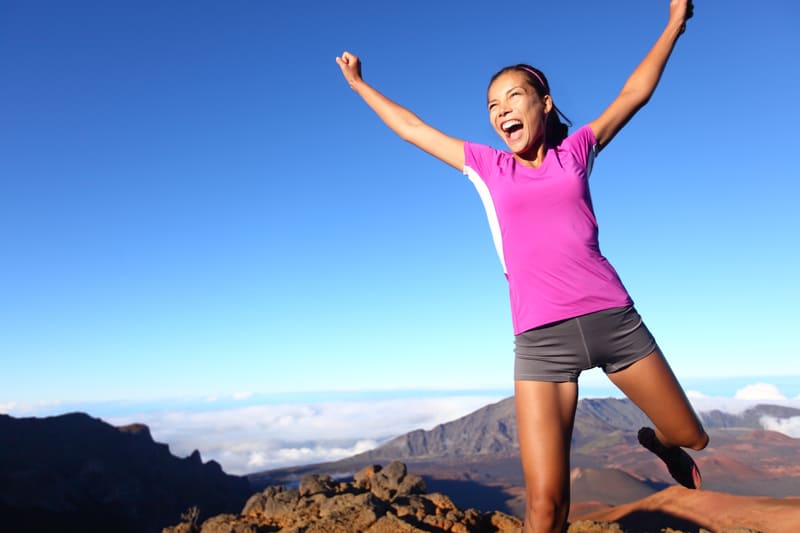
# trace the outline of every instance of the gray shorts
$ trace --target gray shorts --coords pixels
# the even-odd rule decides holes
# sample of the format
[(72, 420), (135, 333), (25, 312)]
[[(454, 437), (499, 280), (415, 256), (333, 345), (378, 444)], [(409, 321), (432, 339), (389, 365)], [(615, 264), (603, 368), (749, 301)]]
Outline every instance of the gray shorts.
[(559, 382), (576, 382), (581, 371), (600, 366), (606, 374), (618, 371), (645, 357), (657, 349), (657, 343), (632, 305), (600, 311), (531, 329), (515, 336), (515, 363), (514, 376), (516, 380)]

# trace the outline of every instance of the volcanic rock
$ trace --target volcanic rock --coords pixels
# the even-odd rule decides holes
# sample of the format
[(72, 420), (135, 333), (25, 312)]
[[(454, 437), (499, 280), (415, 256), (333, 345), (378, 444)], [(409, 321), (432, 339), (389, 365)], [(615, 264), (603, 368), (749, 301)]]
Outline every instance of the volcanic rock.
[(163, 529), (163, 533), (201, 533), (265, 531), (283, 533), (433, 533), (441, 532), (460, 533), (493, 533), (497, 532), (520, 533), (522, 524), (519, 519), (498, 511), (481, 512), (474, 509), (460, 510), (447, 495), (437, 493), (427, 494), (421, 477), (408, 473), (405, 464), (395, 461), (385, 466), (371, 465), (356, 473), (350, 482), (337, 482), (331, 476), (313, 475), (303, 477), (297, 489), (280, 486), (271, 486), (250, 497), (239, 516), (221, 515), (208, 519), (200, 527), (185, 523)]

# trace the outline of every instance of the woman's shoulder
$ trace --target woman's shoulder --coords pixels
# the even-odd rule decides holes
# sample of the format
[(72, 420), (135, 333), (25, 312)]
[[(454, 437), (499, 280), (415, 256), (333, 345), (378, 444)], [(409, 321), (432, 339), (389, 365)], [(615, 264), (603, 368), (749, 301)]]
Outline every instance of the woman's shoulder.
[(591, 169), (595, 158), (599, 150), (595, 135), (589, 124), (582, 126), (566, 137), (556, 149), (560, 157), (564, 156), (574, 161), (580, 166), (586, 169), (587, 175), (591, 173)]
[(577, 129), (570, 134), (560, 143), (556, 149), (560, 153), (565, 154), (573, 154), (581, 160), (585, 160), (590, 154), (593, 158), (599, 151), (597, 141), (594, 133), (591, 127), (587, 124)]
[(500, 167), (510, 160), (513, 160), (513, 155), (506, 151), (498, 149), (488, 145), (467, 141), (464, 142), (465, 159), (465, 166), (478, 170), (486, 170), (490, 167)]
[(514, 156), (509, 152), (495, 148), (485, 144), (470, 142), (464, 142), (464, 172), (468, 173), (470, 170), (477, 173), (484, 180), (491, 180), (495, 176), (501, 175), (506, 173), (513, 168)]
[(477, 142), (468, 141), (464, 141), (464, 145), (465, 153), (477, 153), (481, 154), (504, 155), (511, 155), (509, 152), (495, 148), (495, 147)]
[(597, 142), (594, 132), (589, 124), (585, 124), (574, 131), (565, 138), (559, 146), (560, 149), (571, 149), (596, 146)]

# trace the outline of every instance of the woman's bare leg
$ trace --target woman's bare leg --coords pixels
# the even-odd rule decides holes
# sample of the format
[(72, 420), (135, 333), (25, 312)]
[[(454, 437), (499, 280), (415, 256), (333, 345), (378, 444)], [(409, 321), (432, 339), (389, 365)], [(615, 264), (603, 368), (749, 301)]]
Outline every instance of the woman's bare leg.
[(515, 399), (519, 445), (526, 487), (526, 512), (524, 533), (563, 533), (566, 529), (570, 501), (569, 494), (569, 457), (572, 431), (577, 403), (578, 390), (577, 383), (559, 383), (528, 381), (515, 381)]
[(706, 447), (709, 438), (667, 362), (658, 349), (651, 354), (622, 370), (608, 375), (611, 381), (646, 414), (655, 425), (656, 436), (661, 443), (669, 447), (677, 446), (700, 450)]

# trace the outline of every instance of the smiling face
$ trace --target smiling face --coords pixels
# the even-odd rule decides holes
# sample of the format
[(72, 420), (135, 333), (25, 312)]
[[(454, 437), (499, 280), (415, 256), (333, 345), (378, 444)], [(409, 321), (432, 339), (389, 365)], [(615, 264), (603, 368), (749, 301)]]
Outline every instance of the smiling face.
[(488, 96), (488, 108), (490, 121), (493, 127), (509, 148), (518, 158), (530, 163), (539, 164), (544, 155), (546, 115), (552, 108), (552, 101), (549, 95), (540, 97), (524, 72), (516, 71), (508, 71), (498, 76), (489, 87)]

